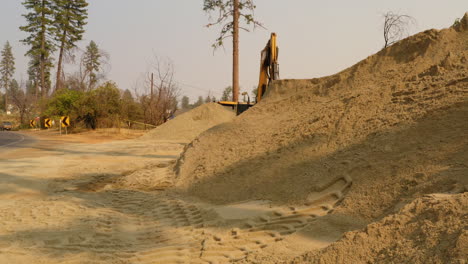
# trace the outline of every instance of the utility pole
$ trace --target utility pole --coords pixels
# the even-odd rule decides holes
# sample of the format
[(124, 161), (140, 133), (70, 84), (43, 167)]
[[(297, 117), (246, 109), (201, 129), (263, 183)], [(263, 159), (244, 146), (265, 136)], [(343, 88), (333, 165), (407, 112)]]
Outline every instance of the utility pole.
[(149, 106), (150, 120), (153, 120), (154, 118), (154, 109), (153, 104), (154, 104), (153, 100), (154, 96), (154, 75), (155, 74), (151, 73), (151, 79), (150, 90), (151, 88), (150, 95), (150, 102)]
[(238, 102), (239, 90), (239, 14), (239, 0), (234, 0), (234, 4), (233, 9), (234, 7), (233, 18), (233, 87), (233, 100), (234, 102)]
[[(45, 62), (46, 58), (45, 56), (45, 52), (46, 30), (46, 25), (42, 23), (41, 28), (40, 39), (41, 43), (40, 62), (40, 68), (41, 88), (41, 93), (42, 99), (46, 99), (47, 93), (45, 81)], [(45, 21), (45, 0), (42, 0), (41, 5), (42, 9), (41, 14), (42, 21)], [(42, 111), (44, 107), (42, 105), (41, 109)]]
[(151, 101), (153, 100), (153, 96), (154, 84), (154, 75), (155, 74), (151, 73)]

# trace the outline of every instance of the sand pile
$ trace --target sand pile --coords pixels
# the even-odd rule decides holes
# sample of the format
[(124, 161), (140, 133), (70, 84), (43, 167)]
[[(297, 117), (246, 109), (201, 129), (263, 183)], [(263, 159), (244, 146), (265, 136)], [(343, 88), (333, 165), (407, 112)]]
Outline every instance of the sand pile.
[(291, 263), (418, 263), (464, 263), (468, 258), (468, 193), (454, 195), (448, 195), (436, 194), (417, 199), (403, 208), (398, 214), (391, 215), (375, 223), (370, 224), (363, 230), (345, 233), (342, 239), (321, 251), (307, 254), (296, 259)]
[[(199, 136), (184, 153), (176, 165), (177, 187), (189, 194), (208, 201), (221, 204), (258, 199), (270, 200), (276, 204), (305, 205), (317, 194), (341, 179), (352, 182), (332, 214), (359, 219), (368, 223), (377, 221), (400, 210), (403, 206), (424, 195), (439, 192), (463, 192), (468, 190), (468, 94), (468, 15), (465, 15), (458, 26), (442, 30), (430, 30), (411, 36), (335, 75), (311, 80), (284, 80), (275, 82), (262, 102), (231, 122), (223, 124)], [(459, 196), (461, 200), (466, 201), (466, 196)], [(377, 260), (378, 252), (371, 256)]]
[(141, 138), (146, 139), (178, 140), (180, 141), (189, 142), (196, 138), (201, 133), (209, 129), (210, 128), (222, 123), (231, 121), (235, 117), (235, 113), (227, 108), (215, 103), (208, 103), (182, 114), (158, 127)]
[[(439, 173), (443, 166), (440, 162), (448, 157), (443, 148), (454, 150), (453, 155), (462, 150), (466, 139), (467, 127), (466, 106), (468, 95), (468, 35), (466, 30), (460, 31), (451, 28), (440, 31), (429, 30), (406, 39), (384, 50), (333, 76), (309, 80), (287, 80), (276, 82), (263, 101), (232, 122), (224, 124), (200, 136), (184, 154), (178, 165), (179, 185), (187, 188), (194, 195), (216, 202), (231, 202), (248, 199), (268, 199), (280, 202), (304, 201), (308, 193), (344, 174), (349, 174), (356, 179), (360, 177), (371, 179), (414, 173), (430, 165), (434, 167), (430, 173)], [(438, 130), (438, 115), (453, 119)], [(430, 118), (437, 118), (423, 131), (419, 124)], [(433, 142), (433, 133), (440, 133), (441, 141)], [(428, 160), (432, 153), (441, 160), (435, 162)]]
[[(137, 144), (142, 143), (147, 144), (147, 150), (157, 154), (158, 162), (148, 164), (143, 168), (127, 173), (111, 183), (113, 187), (122, 188), (128, 188), (148, 191), (165, 189), (173, 185), (174, 178), (172, 170), (174, 164), (173, 160), (182, 152), (185, 145), (195, 139), (201, 133), (222, 123), (232, 121), (236, 115), (232, 110), (215, 103), (208, 103), (179, 115), (175, 118), (154, 129), (140, 138)], [(157, 147), (153, 147), (150, 143), (158, 142)], [(161, 162), (160, 159), (165, 159), (165, 162)]]

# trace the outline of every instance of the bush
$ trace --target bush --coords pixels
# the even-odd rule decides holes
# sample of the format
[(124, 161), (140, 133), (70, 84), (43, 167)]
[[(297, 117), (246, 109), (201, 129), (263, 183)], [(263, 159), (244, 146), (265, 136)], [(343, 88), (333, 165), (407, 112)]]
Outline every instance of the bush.
[(51, 116), (63, 116), (72, 115), (76, 114), (78, 105), (75, 103), (79, 102), (84, 95), (83, 93), (78, 91), (65, 89), (62, 89), (56, 93), (54, 97), (51, 98), (47, 104), (47, 108), (44, 115)]
[(50, 117), (70, 116), (71, 121), (71, 125), (74, 129), (81, 123), (83, 127), (91, 129), (116, 127), (120, 126), (122, 120), (140, 119), (142, 114), (141, 108), (139, 104), (135, 102), (129, 90), (122, 92), (117, 86), (114, 82), (109, 81), (95, 89), (87, 92), (66, 89), (62, 89), (55, 93), (55, 95), (47, 101), (44, 116)]

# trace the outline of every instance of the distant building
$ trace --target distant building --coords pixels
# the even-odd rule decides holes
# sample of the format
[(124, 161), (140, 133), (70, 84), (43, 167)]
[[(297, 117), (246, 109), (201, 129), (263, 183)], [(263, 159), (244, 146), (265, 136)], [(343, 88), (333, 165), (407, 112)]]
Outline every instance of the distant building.
[(10, 104), (8, 104), (6, 113), (7, 115), (11, 115), (14, 109), (14, 106)]

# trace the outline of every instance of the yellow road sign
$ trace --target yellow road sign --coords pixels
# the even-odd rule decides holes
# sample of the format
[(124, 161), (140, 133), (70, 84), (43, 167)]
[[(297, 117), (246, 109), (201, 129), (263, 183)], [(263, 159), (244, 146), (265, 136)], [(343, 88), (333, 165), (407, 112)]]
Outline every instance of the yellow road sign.
[(44, 120), (44, 125), (47, 129), (48, 128), (52, 127), (51, 119), (47, 118), (45, 119)]
[(36, 123), (34, 119), (32, 120), (30, 120), (30, 127), (35, 127), (36, 125)]
[(62, 115), (61, 120), (62, 127), (69, 127), (70, 125), (70, 120), (69, 116), (63, 116)]

